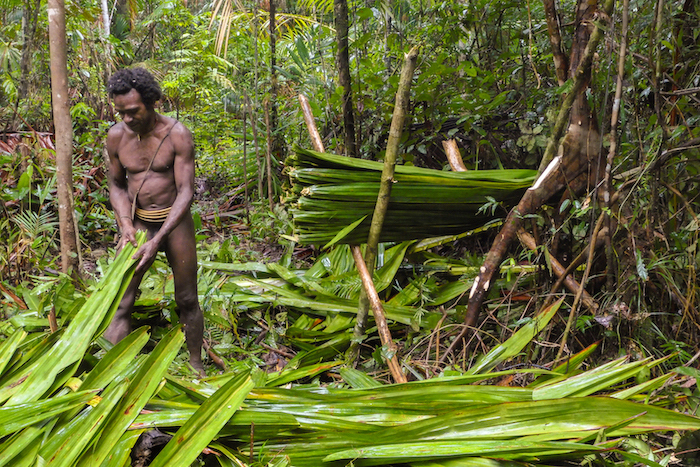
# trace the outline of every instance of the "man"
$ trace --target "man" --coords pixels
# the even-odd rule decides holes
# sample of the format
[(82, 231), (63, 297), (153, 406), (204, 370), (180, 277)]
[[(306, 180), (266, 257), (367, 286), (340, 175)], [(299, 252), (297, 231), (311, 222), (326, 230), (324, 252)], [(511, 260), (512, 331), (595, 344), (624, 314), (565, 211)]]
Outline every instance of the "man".
[(203, 339), (203, 315), (198, 303), (197, 286), (197, 263), (194, 224), (190, 209), (194, 193), (194, 147), (192, 135), (183, 124), (154, 110), (154, 105), (162, 96), (160, 86), (149, 72), (142, 68), (118, 70), (108, 81), (108, 92), (122, 121), (108, 130), (106, 146), (109, 157), (109, 181), (110, 201), (121, 230), (121, 237), (117, 246), (118, 251), (128, 242), (137, 245), (135, 234), (137, 230), (147, 231), (147, 242), (139, 248), (133, 256), (138, 262), (134, 276), (104, 336), (114, 344), (129, 334), (131, 314), (140, 282), (161, 249), (165, 253), (174, 275), (175, 299), (184, 328), (192, 367), (203, 377), (204, 371), (201, 355)]

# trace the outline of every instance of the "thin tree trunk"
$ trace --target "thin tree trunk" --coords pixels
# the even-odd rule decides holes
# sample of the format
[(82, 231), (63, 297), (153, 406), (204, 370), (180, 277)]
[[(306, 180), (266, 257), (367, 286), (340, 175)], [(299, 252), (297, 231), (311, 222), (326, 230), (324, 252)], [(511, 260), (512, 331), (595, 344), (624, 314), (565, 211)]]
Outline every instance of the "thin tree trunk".
[(556, 7), (555, 0), (543, 0), (544, 7), (551, 47), (552, 49), (556, 75), (559, 85), (563, 85), (567, 79), (567, 71), (569, 67), (568, 60), (562, 49), (562, 43), (560, 25), (560, 18)]
[(258, 196), (262, 201), (263, 193), (263, 175), (265, 171), (263, 167), (261, 158), (260, 156), (257, 129), (258, 120), (257, 111), (259, 96), (258, 97), (259, 74), (258, 37), (258, 26), (257, 22), (258, 18), (258, 5), (255, 1), (253, 24), (254, 65), (254, 100), (252, 120), (253, 139), (254, 139), (256, 161), (258, 166)]
[(50, 63), (53, 115), (56, 140), (56, 158), (59, 226), (61, 246), (61, 268), (64, 273), (78, 273), (79, 258), (76, 231), (76, 226), (73, 213), (72, 151), (73, 134), (70, 113), (68, 92), (67, 56), (65, 17), (65, 9), (63, 0), (48, 0), (48, 11), (50, 47)]
[(343, 100), (342, 105), (344, 128), (345, 156), (356, 157), (357, 154), (356, 145), (351, 76), (349, 62), (349, 54), (348, 33), (349, 29), (348, 10), (347, 0), (334, 0), (335, 23), (336, 29), (337, 51), (336, 61), (338, 69), (339, 83), (343, 88)]
[(108, 2), (107, 0), (101, 0), (101, 11), (103, 26), (103, 35), (106, 39), (110, 34), (110, 18)]
[(25, 2), (24, 17), (24, 38), (22, 46), (20, 64), (20, 83), (18, 96), (21, 100), (27, 96), (29, 84), (29, 79), (31, 75), (31, 59), (34, 49), (34, 44), (36, 33), (38, 18), (38, 13), (41, 6), (39, 0), (35, 0), (33, 5), (29, 2)]
[(249, 100), (247, 94), (244, 94), (244, 103), (243, 126), (243, 172), (244, 194), (244, 203), (247, 223), (250, 225), (250, 221), (248, 203), (249, 199), (248, 186), (247, 159), (247, 126), (248, 104)]
[(267, 146), (266, 157), (267, 175), (268, 197), (268, 206), (271, 211), (273, 207), (273, 195), (272, 191), (273, 189), (271, 169), (272, 146), (272, 142), (270, 116), (269, 107), (267, 101), (264, 106), (266, 129), (267, 127)]
[[(628, 33), (629, 7), (629, 0), (623, 0), (623, 8), (622, 27), (615, 95), (612, 108), (610, 132), (610, 145), (607, 157), (605, 171), (605, 175), (603, 187), (603, 200), (607, 211), (610, 212), (612, 195), (612, 185), (611, 181), (612, 173), (612, 167), (617, 150), (617, 144), (618, 140), (617, 129), (622, 95)], [(607, 286), (610, 290), (614, 284), (615, 270), (615, 257), (612, 245), (611, 235), (606, 235), (607, 281)], [(612, 219), (608, 214), (607, 219), (607, 224), (608, 232), (612, 233)]]
[[(399, 144), (409, 103), (411, 82), (415, 70), (419, 49), (414, 46), (404, 58), (399, 85), (396, 96), (394, 111), (390, 128), (377, 202), (373, 215), (367, 242), (367, 247), (364, 259), (370, 274), (374, 273), (377, 254), (378, 243), (389, 202), (395, 165), (398, 153)], [(369, 299), (363, 289), (360, 296), (356, 323), (353, 334), (353, 339), (346, 355), (349, 362), (354, 363), (359, 355), (359, 342), (364, 336), (369, 308)]]
[[(271, 166), (271, 158), (273, 157), (279, 161), (284, 159), (284, 148), (282, 143), (281, 134), (278, 128), (278, 79), (276, 69), (276, 0), (270, 0), (269, 22), (270, 46), (270, 79), (271, 85), (270, 89), (269, 114), (270, 127), (269, 130), (271, 139), (271, 156), (268, 160), (268, 182), (272, 181)], [(271, 190), (269, 190), (267, 195), (272, 196)]]

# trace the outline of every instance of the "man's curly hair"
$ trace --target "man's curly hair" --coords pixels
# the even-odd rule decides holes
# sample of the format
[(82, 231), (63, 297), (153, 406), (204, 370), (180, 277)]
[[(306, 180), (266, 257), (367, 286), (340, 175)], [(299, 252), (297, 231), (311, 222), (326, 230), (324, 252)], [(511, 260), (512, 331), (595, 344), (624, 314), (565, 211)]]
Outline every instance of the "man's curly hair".
[(161, 88), (151, 73), (143, 68), (138, 67), (136, 68), (128, 68), (119, 70), (110, 77), (107, 84), (107, 88), (110, 99), (116, 95), (121, 95), (129, 93), (133, 88), (140, 94), (142, 102), (149, 108), (153, 108), (156, 102), (161, 99), (162, 95)]

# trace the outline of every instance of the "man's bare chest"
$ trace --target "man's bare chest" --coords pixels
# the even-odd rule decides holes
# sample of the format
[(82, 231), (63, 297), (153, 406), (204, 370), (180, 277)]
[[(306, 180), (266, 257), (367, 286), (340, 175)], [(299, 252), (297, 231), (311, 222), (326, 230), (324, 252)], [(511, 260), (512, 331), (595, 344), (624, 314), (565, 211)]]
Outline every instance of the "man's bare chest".
[(175, 157), (174, 149), (168, 138), (161, 142), (160, 138), (150, 137), (143, 140), (133, 139), (123, 143), (119, 149), (119, 157), (120, 161), (129, 174), (138, 174), (150, 170), (154, 172), (165, 172), (172, 171)]

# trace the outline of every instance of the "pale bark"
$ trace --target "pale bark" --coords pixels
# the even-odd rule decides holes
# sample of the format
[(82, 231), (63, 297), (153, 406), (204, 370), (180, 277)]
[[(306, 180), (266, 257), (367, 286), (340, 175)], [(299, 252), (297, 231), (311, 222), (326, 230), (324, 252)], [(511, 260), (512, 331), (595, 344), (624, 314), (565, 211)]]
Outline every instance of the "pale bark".
[(308, 100), (306, 96), (300, 93), (298, 97), (304, 118), (314, 150), (318, 152), (326, 152), (320, 135), (317, 129), (312, 111)]
[(108, 2), (107, 0), (101, 0), (101, 11), (103, 26), (103, 33), (104, 37), (108, 37), (110, 34), (110, 18)]
[(442, 141), (443, 148), (445, 151), (446, 157), (450, 166), (453, 171), (458, 172), (467, 171), (460, 153), (456, 141), (453, 139)]

